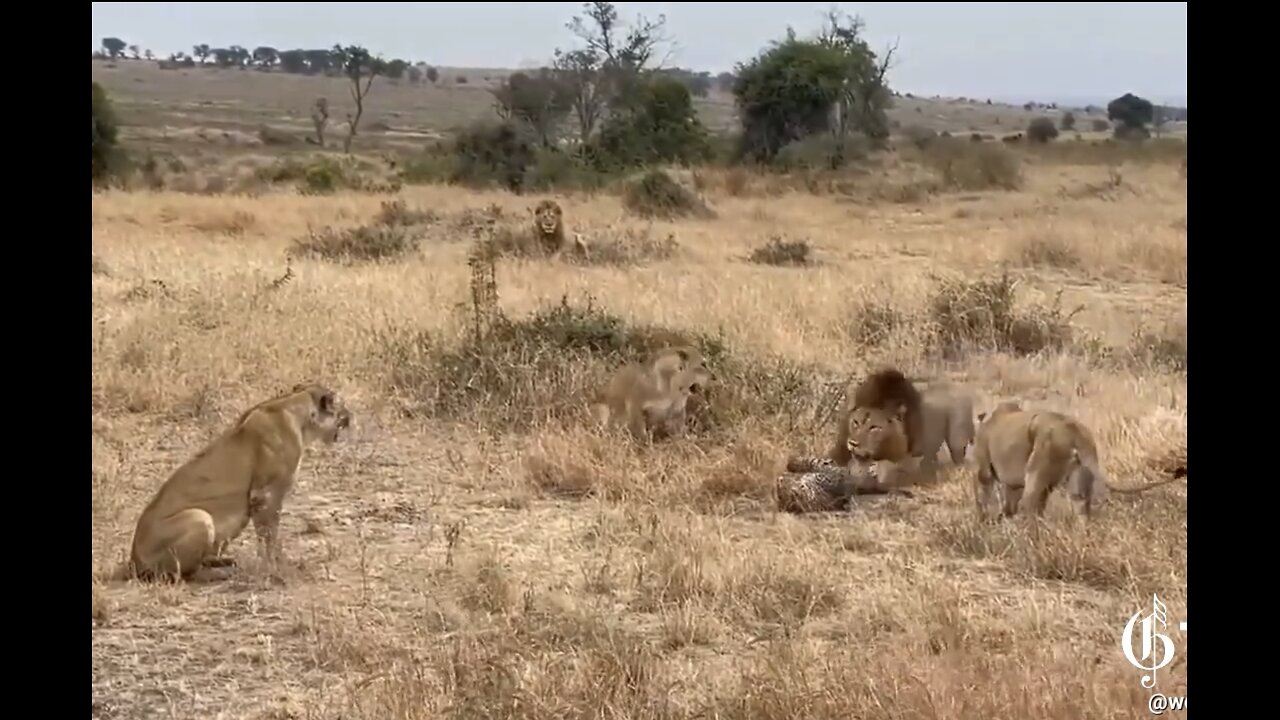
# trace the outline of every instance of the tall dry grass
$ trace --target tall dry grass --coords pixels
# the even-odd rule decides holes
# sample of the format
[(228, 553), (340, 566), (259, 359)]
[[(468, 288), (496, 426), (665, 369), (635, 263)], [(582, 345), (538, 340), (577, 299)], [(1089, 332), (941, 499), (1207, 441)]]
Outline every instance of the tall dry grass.
[[(404, 189), (390, 210), (379, 195), (269, 193), (254, 197), (108, 192), (93, 197), (93, 566), (104, 571), (125, 554), (136, 515), (160, 481), (250, 403), (308, 377), (336, 386), (359, 414), (351, 440), (312, 452), (285, 513), (287, 569), (281, 581), (256, 571), (249, 539), (232, 548), (243, 566), (228, 581), (171, 587), (94, 581), (94, 700), (114, 717), (182, 716), (360, 718), (782, 718), (1133, 717), (1147, 697), (1118, 643), (1125, 620), (1158, 593), (1174, 618), (1186, 618), (1186, 486), (1110, 500), (1092, 528), (1078, 528), (1055, 497), (1044, 528), (974, 522), (966, 468), (912, 497), (870, 501), (839, 517), (778, 516), (769, 489), (789, 453), (821, 451), (843, 383), (882, 362), (968, 384), (984, 409), (1006, 396), (1074, 413), (1096, 429), (1113, 483), (1130, 485), (1159, 476), (1163, 457), (1186, 449), (1186, 184), (1171, 167), (1125, 167), (1122, 194), (1065, 189), (1115, 185), (1105, 167), (1030, 166), (1021, 189), (932, 194), (906, 204), (784, 192), (765, 196), (716, 190), (744, 182), (700, 170), (715, 216), (689, 221), (640, 220), (613, 197), (558, 198), (572, 228), (591, 240), (675, 236), (667, 251), (593, 263), (507, 255), (495, 259), (490, 289), (484, 263), (467, 264), (479, 240), (517, 230), (537, 199), (436, 187)], [(705, 433), (652, 447), (636, 447), (587, 426), (579, 400), (615, 366), (673, 337), (704, 344), (724, 385), (715, 388)], [(781, 267), (749, 259), (773, 237), (803, 238), (817, 262)], [(289, 252), (297, 240), (355, 237), (363, 254), (353, 262), (340, 251)], [(1175, 665), (1160, 674), (1160, 691), (1185, 692), (1185, 636)]]

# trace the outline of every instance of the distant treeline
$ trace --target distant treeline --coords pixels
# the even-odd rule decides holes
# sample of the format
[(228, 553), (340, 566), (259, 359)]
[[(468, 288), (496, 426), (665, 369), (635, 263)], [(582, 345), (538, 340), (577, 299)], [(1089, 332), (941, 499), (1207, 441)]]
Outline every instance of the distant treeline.
[[(283, 72), (292, 74), (333, 76), (342, 75), (342, 67), (335, 49), (296, 49), (282, 50), (269, 46), (260, 46), (251, 50), (244, 46), (214, 47), (207, 44), (194, 45), (191, 53), (177, 52), (159, 61), (162, 67), (173, 68), (206, 65), (228, 69), (253, 69), (265, 72)], [(713, 76), (708, 72), (676, 68), (655, 71), (685, 84), (694, 96), (705, 97), (713, 86), (727, 92), (732, 90), (734, 74), (726, 72)], [(439, 71), (425, 62), (412, 62), (397, 58), (386, 61), (381, 70), (383, 75), (394, 80), (406, 79), (412, 83), (424, 81), (435, 83), (439, 78)], [(102, 39), (102, 49), (93, 52), (94, 59), (153, 59), (152, 53), (113, 36)]]

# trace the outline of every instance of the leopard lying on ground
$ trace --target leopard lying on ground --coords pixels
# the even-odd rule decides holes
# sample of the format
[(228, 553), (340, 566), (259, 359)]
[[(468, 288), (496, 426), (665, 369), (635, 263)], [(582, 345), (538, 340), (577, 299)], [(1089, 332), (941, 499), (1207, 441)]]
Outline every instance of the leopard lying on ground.
[(885, 461), (876, 462), (853, 459), (848, 466), (842, 466), (827, 457), (801, 457), (788, 460), (785, 474), (779, 476), (774, 483), (778, 511), (800, 514), (849, 510), (852, 498), (856, 495), (886, 495), (891, 494), (914, 497), (910, 491), (896, 487), (911, 470), (902, 464)]

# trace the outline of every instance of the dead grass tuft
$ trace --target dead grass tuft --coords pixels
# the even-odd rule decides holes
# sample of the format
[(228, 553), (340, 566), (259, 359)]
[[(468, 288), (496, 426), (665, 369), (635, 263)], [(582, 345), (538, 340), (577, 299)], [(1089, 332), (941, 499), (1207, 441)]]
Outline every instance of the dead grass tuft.
[(770, 238), (766, 244), (753, 250), (749, 257), (750, 261), (755, 263), (779, 266), (807, 266), (813, 264), (812, 248), (806, 239), (788, 241), (779, 236), (775, 236)]

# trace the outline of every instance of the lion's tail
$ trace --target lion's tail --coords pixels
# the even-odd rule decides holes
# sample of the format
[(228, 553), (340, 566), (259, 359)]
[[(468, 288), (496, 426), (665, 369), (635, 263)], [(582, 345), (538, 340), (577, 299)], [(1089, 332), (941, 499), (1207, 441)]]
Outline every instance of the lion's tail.
[(1096, 453), (1090, 450), (1082, 451), (1077, 447), (1073, 451), (1073, 457), (1078, 463), (1080, 468), (1091, 475), (1095, 489), (1099, 496), (1105, 497), (1105, 493), (1110, 492), (1125, 494), (1136, 494), (1177, 481), (1178, 476), (1167, 478), (1144, 485), (1133, 487), (1116, 487), (1109, 482), (1101, 471)]

